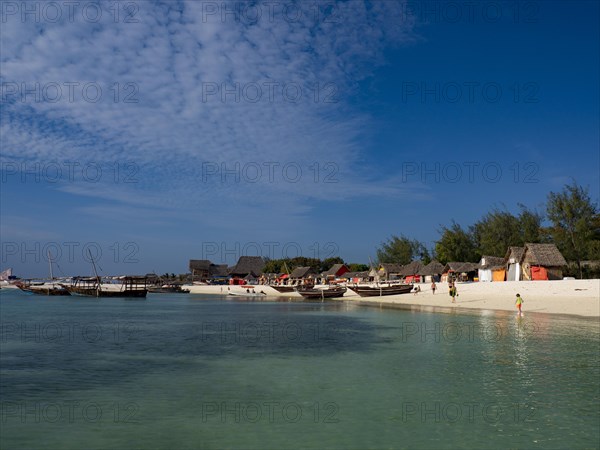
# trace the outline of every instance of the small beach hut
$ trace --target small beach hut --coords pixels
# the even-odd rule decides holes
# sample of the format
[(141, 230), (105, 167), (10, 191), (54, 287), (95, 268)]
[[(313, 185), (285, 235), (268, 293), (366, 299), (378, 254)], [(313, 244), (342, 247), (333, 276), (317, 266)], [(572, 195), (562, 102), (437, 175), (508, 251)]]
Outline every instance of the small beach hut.
[(436, 281), (436, 282), (440, 281), (444, 269), (444, 265), (437, 261), (433, 260), (428, 264), (421, 269), (419, 274), (424, 277), (424, 281), (427, 282)]
[(478, 263), (460, 262), (448, 262), (444, 267), (442, 277), (442, 281), (447, 281), (451, 278), (458, 281), (474, 281), (478, 274)]
[(211, 265), (213, 265), (210, 260), (189, 260), (189, 269), (193, 279), (200, 280), (205, 280), (210, 278), (210, 273)]
[(514, 246), (508, 248), (504, 260), (505, 260), (506, 276), (506, 281), (519, 281), (521, 278), (521, 259), (525, 250), (525, 247), (518, 247)]
[(381, 263), (378, 270), (376, 275), (372, 275), (374, 276), (378, 275), (380, 280), (392, 280), (396, 279), (400, 277), (400, 273), (402, 269), (402, 265), (394, 263)]
[(340, 277), (346, 273), (350, 271), (350, 269), (345, 265), (347, 264), (335, 264), (327, 271), (326, 271), (322, 274), (324, 278), (333, 279)]
[(300, 266), (302, 267), (297, 267), (291, 272), (290, 276), (290, 280), (298, 281), (303, 280), (310, 278), (315, 278), (316, 272), (312, 267), (306, 266)]
[(237, 264), (231, 268), (230, 273), (231, 277), (236, 277), (243, 278), (250, 274), (251, 275), (257, 278), (263, 273), (263, 269), (265, 265), (263, 258), (259, 256), (241, 256), (238, 260)]
[(555, 244), (550, 244), (528, 243), (525, 247), (520, 263), (522, 267), (522, 275), (524, 280), (558, 280), (562, 279), (562, 269), (567, 264), (565, 259), (558, 249)]
[(479, 263), (478, 271), (478, 275), (479, 281), (483, 282), (488, 281), (504, 281), (505, 272), (504, 263), (504, 258), (500, 257), (490, 256), (482, 256), (482, 257)]
[(421, 261), (413, 261), (408, 264), (402, 267), (400, 274), (404, 279), (406, 283), (421, 282), (420, 276), (420, 272), (424, 266)]

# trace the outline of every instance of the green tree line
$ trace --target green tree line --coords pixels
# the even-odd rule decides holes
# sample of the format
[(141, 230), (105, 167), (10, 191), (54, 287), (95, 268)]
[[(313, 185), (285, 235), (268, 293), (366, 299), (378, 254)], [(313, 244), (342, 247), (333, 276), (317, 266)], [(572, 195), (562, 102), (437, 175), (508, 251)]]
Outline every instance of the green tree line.
[(377, 258), (379, 262), (389, 262), (406, 264), (414, 260), (421, 260), (427, 263), (433, 258), (443, 263), (451, 261), (476, 262), (484, 255), (503, 257), (510, 246), (522, 246), (526, 243), (555, 243), (570, 265), (565, 274), (579, 277), (600, 275), (597, 270), (583, 268), (582, 261), (600, 259), (600, 217), (597, 204), (590, 198), (589, 191), (573, 182), (563, 187), (562, 192), (552, 192), (548, 194), (545, 211), (539, 212), (519, 204), (519, 213), (515, 215), (508, 211), (495, 208), (472, 225), (464, 227), (454, 221), (449, 226), (442, 226), (439, 232), (440, 236), (433, 249), (428, 250), (424, 244), (404, 235), (392, 236), (377, 249)]

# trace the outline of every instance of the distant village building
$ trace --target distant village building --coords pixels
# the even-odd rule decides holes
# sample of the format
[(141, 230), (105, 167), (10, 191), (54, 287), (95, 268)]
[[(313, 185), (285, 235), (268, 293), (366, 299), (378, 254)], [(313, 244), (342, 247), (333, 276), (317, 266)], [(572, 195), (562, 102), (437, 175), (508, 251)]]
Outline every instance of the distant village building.
[(521, 277), (521, 260), (523, 256), (525, 249), (524, 247), (517, 247), (515, 246), (508, 249), (505, 256), (506, 278), (507, 281), (520, 281)]
[(520, 262), (522, 267), (523, 280), (559, 280), (563, 278), (562, 271), (567, 263), (563, 256), (558, 249), (555, 244), (535, 244), (529, 243), (525, 245), (525, 249)]
[(413, 261), (408, 264), (402, 267), (399, 274), (407, 283), (418, 282), (420, 281), (420, 272), (424, 266), (421, 261)]
[(500, 281), (504, 281), (506, 273), (505, 264), (505, 260), (503, 257), (487, 256), (482, 256), (482, 257), (479, 263), (478, 272), (478, 277), (479, 281), (483, 282)]
[(374, 277), (378, 276), (380, 280), (390, 280), (399, 279), (401, 275), (400, 275), (402, 268), (402, 264), (388, 263), (381, 263), (379, 266), (379, 270), (373, 275)]
[(478, 276), (478, 270), (479, 268), (477, 263), (461, 262), (448, 262), (444, 267), (442, 277), (442, 281), (448, 281), (449, 279), (461, 281), (474, 281)]
[(241, 256), (238, 261), (237, 264), (230, 269), (229, 274), (230, 276), (240, 278), (244, 278), (249, 275), (255, 279), (257, 279), (262, 275), (265, 264), (265, 262), (263, 258), (259, 256)]
[(349, 283), (353, 283), (356, 284), (373, 281), (374, 276), (370, 276), (370, 275), (369, 271), (360, 271), (356, 272), (347, 272), (342, 276), (347, 279)]
[(419, 273), (423, 278), (423, 281), (430, 282), (434, 281), (439, 282), (444, 269), (444, 265), (437, 261), (433, 260), (428, 264), (421, 269)]
[(335, 279), (340, 277), (346, 273), (350, 271), (350, 270), (346, 264), (335, 264), (327, 271), (326, 271), (322, 274), (324, 278), (331, 279)]
[(303, 280), (309, 278), (314, 278), (318, 274), (312, 267), (306, 266), (302, 266), (300, 267), (296, 267), (291, 273), (289, 277), (292, 280)]
[(189, 260), (189, 269), (193, 280), (206, 280), (219, 278), (223, 279), (228, 277), (228, 266), (225, 264), (220, 265), (214, 264), (209, 260)]

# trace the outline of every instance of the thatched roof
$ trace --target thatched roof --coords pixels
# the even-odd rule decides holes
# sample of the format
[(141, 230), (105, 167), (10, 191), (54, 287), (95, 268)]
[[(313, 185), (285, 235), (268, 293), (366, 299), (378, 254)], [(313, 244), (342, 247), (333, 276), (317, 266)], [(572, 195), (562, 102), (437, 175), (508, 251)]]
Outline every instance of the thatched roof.
[(444, 265), (443, 265), (437, 261), (433, 260), (429, 264), (425, 266), (420, 270), (419, 275), (427, 276), (438, 275), (442, 274), (444, 269)]
[(505, 262), (508, 262), (510, 258), (514, 258), (516, 262), (520, 262), (522, 258), (523, 254), (525, 250), (525, 247), (511, 247), (513, 246), (509, 247), (506, 253), (504, 258)]
[(421, 261), (413, 261), (408, 264), (402, 267), (403, 268), (399, 272), (401, 276), (408, 276), (417, 275), (421, 271), (424, 266)]
[(265, 263), (262, 257), (258, 256), (241, 256), (238, 261), (236, 265), (230, 270), (230, 274), (236, 276), (241, 276), (243, 277), (249, 274), (254, 274), (252, 275), (258, 276), (262, 274)]
[(211, 264), (209, 271), (210, 276), (213, 277), (227, 277), (228, 275), (228, 268), (227, 264), (218, 265), (214, 264)]
[(461, 262), (449, 262), (444, 266), (443, 273), (451, 271), (458, 273), (477, 271), (479, 267), (477, 263)]
[(566, 265), (567, 263), (563, 256), (558, 249), (555, 244), (526, 243), (525, 250), (521, 259), (521, 262), (525, 261), (530, 264), (551, 267), (558, 267)]
[(345, 272), (349, 271), (348, 270), (347, 266), (344, 264), (334, 264), (329, 270), (323, 273), (323, 275), (328, 276), (336, 276), (339, 271), (343, 268), (346, 267), (347, 270)]
[(391, 263), (383, 263), (381, 264), (380, 265), (380, 270), (382, 269), (388, 274), (396, 274), (400, 273), (402, 269), (402, 265), (401, 264)]
[(298, 279), (307, 277), (309, 275), (313, 275), (317, 273), (310, 267), (308, 266), (301, 267), (303, 266), (300, 267), (296, 267), (292, 272), (290, 275), (290, 278)]
[(504, 267), (505, 259), (501, 257), (483, 255), (478, 266), (479, 269), (492, 269), (497, 268)]
[(361, 271), (357, 272), (347, 272), (343, 274), (343, 277), (346, 278), (350, 279), (353, 278), (368, 278), (369, 276), (369, 271)]

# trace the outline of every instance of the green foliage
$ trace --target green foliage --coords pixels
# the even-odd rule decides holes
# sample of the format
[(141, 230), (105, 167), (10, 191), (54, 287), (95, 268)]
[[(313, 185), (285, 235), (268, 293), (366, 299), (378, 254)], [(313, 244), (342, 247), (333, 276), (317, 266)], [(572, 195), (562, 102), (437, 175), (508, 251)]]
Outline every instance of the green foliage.
[(412, 240), (402, 235), (400, 237), (396, 236), (392, 236), (387, 242), (382, 243), (380, 248), (377, 249), (377, 258), (379, 263), (390, 263), (407, 264), (414, 260), (429, 260), (429, 253), (425, 246), (418, 240)]
[(535, 243), (542, 242), (542, 229), (541, 224), (543, 217), (536, 212), (528, 209), (523, 205), (518, 205), (522, 208), (518, 217), (507, 211), (503, 211), (496, 209), (488, 213), (471, 227), (471, 232), (478, 254), (483, 255), (498, 256), (503, 257), (510, 246), (524, 246), (526, 242)]
[(565, 185), (562, 191), (558, 193), (552, 192), (548, 195), (547, 208), (547, 215), (552, 225), (550, 231), (553, 241), (568, 261), (576, 261), (580, 279), (584, 276), (581, 261), (587, 258), (598, 259), (598, 253), (592, 254), (598, 247), (597, 238), (600, 233), (597, 204), (593, 203), (587, 190), (573, 182), (569, 185)]
[(475, 240), (473, 234), (469, 231), (463, 229), (460, 225), (453, 221), (449, 228), (443, 227), (441, 231), (441, 238), (437, 242), (435, 246), (435, 252), (439, 261), (444, 264), (451, 261), (468, 262), (475, 262), (479, 260), (482, 254), (477, 250)]
[(348, 266), (351, 272), (360, 272), (367, 271), (369, 270), (369, 266), (365, 264), (353, 263), (352, 264), (348, 264)]

